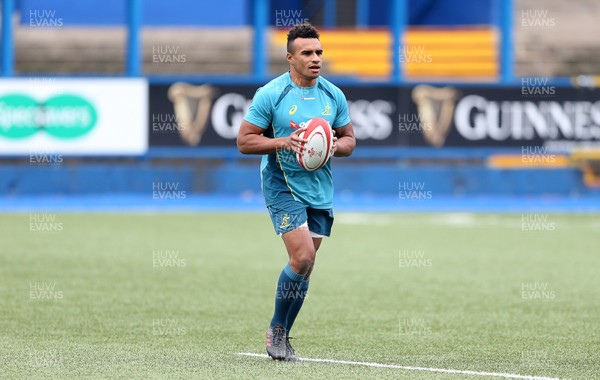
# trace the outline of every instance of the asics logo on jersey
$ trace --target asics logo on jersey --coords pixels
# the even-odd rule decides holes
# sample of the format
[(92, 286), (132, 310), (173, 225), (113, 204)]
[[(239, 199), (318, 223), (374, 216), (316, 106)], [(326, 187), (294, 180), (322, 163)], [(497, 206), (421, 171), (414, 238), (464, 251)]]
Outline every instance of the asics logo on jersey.
[(291, 109), (289, 110), (289, 114), (291, 115), (295, 114), (298, 108), (298, 106), (297, 105), (293, 105)]

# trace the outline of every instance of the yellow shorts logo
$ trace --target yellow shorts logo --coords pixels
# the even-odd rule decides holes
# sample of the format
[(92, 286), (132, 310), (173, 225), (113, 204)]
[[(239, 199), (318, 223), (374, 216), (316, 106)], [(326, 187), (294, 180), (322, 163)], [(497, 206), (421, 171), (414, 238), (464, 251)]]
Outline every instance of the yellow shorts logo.
[(295, 114), (298, 108), (298, 106), (297, 105), (293, 105), (291, 109), (289, 110), (289, 114), (291, 115)]
[(279, 226), (280, 229), (284, 229), (289, 227), (290, 225), (290, 218), (289, 214), (285, 213), (282, 219), (282, 221)]

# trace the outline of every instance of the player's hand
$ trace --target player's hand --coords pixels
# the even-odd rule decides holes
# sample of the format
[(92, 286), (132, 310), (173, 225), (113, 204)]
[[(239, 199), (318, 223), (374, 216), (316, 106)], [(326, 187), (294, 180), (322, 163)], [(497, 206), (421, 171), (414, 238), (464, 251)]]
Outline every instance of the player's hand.
[(301, 153), (305, 149), (302, 145), (308, 141), (308, 140), (300, 137), (300, 133), (304, 132), (308, 127), (303, 127), (294, 131), (290, 136), (286, 138), (284, 149), (292, 151), (296, 153)]
[(332, 145), (330, 149), (330, 156), (333, 156), (335, 153), (337, 149), (337, 142), (338, 138), (336, 137), (335, 136), (336, 132), (337, 131), (333, 130), (333, 134), (334, 136), (332, 141)]

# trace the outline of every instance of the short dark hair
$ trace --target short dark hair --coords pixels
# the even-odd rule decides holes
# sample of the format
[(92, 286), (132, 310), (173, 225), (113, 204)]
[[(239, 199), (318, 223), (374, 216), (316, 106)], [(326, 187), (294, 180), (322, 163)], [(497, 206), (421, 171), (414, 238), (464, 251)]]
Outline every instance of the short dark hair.
[(308, 23), (298, 24), (293, 27), (289, 32), (287, 36), (287, 51), (292, 54), (292, 44), (295, 39), (300, 38), (314, 38), (319, 39), (319, 33), (315, 27)]

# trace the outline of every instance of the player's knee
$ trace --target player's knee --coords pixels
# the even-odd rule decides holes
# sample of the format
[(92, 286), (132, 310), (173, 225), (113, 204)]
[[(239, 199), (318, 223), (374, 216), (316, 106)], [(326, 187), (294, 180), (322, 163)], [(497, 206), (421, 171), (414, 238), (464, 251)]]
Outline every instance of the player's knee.
[(293, 269), (299, 273), (305, 273), (313, 266), (315, 258), (315, 249), (303, 249), (295, 253), (291, 258), (291, 265)]

